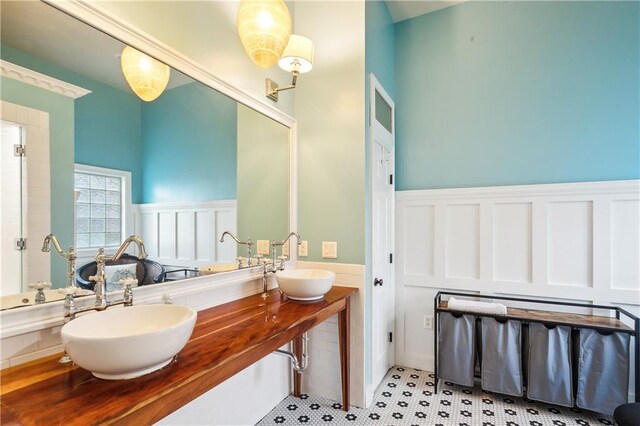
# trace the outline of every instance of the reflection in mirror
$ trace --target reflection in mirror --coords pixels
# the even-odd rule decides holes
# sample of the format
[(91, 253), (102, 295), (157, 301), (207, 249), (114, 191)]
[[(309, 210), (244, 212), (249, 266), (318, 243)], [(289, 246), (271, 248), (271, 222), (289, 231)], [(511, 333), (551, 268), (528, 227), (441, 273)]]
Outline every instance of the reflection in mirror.
[[(129, 234), (142, 236), (151, 261), (162, 266), (162, 273), (153, 276), (150, 283), (198, 276), (202, 271), (217, 272), (246, 253), (232, 241), (218, 242), (223, 231), (233, 231), (240, 239), (267, 240), (280, 238), (289, 232), (289, 128), (172, 69), (167, 87), (157, 99), (147, 103), (134, 94), (122, 74), (119, 57), (125, 45), (42, 2), (2, 1), (1, 56), (3, 67), (7, 62), (74, 86), (78, 91), (75, 99), (3, 74), (0, 91), (2, 102), (2, 173), (9, 170), (4, 163), (16, 158), (22, 163), (23, 184), (16, 184), (14, 193), (22, 189), (22, 206), (26, 211), (16, 227), (4, 213), (19, 211), (9, 207), (9, 195), (2, 194), (2, 254), (2, 296), (28, 291), (30, 282), (51, 281), (53, 290), (65, 286), (66, 259), (40, 251), (43, 239), (48, 233), (55, 233), (64, 249), (76, 247), (78, 271), (93, 260), (100, 246), (113, 253)], [(5, 132), (24, 136), (27, 157), (12, 157), (15, 143), (4, 137)], [(16, 250), (16, 239), (27, 237), (26, 251)], [(21, 264), (10, 274), (4, 263)]]

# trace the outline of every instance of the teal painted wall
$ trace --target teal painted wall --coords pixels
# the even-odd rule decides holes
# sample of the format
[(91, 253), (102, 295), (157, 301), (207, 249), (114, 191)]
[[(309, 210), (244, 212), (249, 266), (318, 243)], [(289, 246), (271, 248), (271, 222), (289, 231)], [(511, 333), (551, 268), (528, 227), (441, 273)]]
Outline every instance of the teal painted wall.
[[(237, 104), (237, 235), (242, 241), (250, 238), (254, 241), (275, 239), (279, 242), (289, 234), (289, 128), (241, 104)], [(244, 247), (238, 249), (240, 255), (245, 256)], [(292, 247), (298, 242), (294, 238)]]
[(83, 87), (91, 89), (92, 93), (76, 100), (75, 129), (76, 144), (75, 153), (77, 163), (122, 170), (131, 171), (132, 197), (132, 203), (139, 203), (142, 199), (142, 138), (141, 107), (142, 101), (133, 94), (129, 94), (100, 83), (94, 82)]
[(190, 83), (167, 91), (153, 102), (144, 104), (142, 108), (142, 122), (143, 156), (142, 160), (143, 182), (143, 203), (216, 200), (236, 198), (237, 149), (236, 138), (236, 101), (229, 98), (199, 83)]
[(142, 150), (141, 127), (141, 102), (139, 98), (130, 92), (124, 92), (69, 70), (62, 68), (22, 51), (3, 45), (1, 55), (5, 60), (81, 87), (92, 91), (91, 93), (75, 100), (75, 119), (74, 123), (75, 139), (75, 159), (77, 163), (129, 171), (132, 173), (132, 203), (139, 203), (142, 198), (142, 179), (141, 166)]
[[(0, 77), (0, 99), (49, 113), (50, 127), (50, 133), (51, 201), (51, 230), (59, 239), (66, 249), (73, 241), (73, 208), (74, 118), (74, 104), (73, 99), (8, 78)], [(64, 259), (52, 252), (51, 261), (51, 277), (54, 287), (63, 287), (66, 283), (66, 264)], [(40, 244), (45, 235), (40, 236), (30, 236), (33, 244)]]
[(396, 87), (397, 129), (396, 186), (398, 190), (626, 179), (640, 178), (639, 117), (639, 2), (469, 2), (396, 24)]
[(372, 341), (371, 331), (372, 327), (372, 245), (371, 224), (372, 204), (371, 181), (369, 177), (371, 173), (371, 150), (369, 120), (370, 82), (369, 75), (373, 73), (378, 81), (389, 95), (394, 99), (395, 89), (395, 70), (394, 66), (395, 44), (395, 27), (385, 1), (366, 1), (365, 8), (365, 61), (366, 83), (365, 102), (367, 106), (365, 114), (365, 133), (366, 137), (365, 148), (365, 201), (366, 205), (365, 214), (365, 282), (365, 330), (365, 384), (370, 384), (372, 379), (370, 365), (371, 361)]

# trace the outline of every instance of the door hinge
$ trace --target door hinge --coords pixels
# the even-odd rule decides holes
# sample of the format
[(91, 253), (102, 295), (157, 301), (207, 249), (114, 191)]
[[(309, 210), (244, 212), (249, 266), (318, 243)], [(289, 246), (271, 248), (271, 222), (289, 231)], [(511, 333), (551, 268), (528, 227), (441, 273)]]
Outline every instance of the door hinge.
[(19, 157), (24, 157), (26, 154), (26, 150), (25, 146), (20, 144), (16, 144), (15, 146), (14, 144), (14, 156)]
[(393, 333), (391, 332), (389, 332), (389, 343), (392, 343), (393, 341)]
[(389, 177), (389, 184), (392, 185), (393, 185), (393, 174), (390, 174)]
[(389, 255), (389, 263), (393, 263), (393, 255), (391, 252)]
[(16, 240), (16, 250), (17, 250), (21, 251), (26, 250), (26, 238), (19, 238), (17, 239)]

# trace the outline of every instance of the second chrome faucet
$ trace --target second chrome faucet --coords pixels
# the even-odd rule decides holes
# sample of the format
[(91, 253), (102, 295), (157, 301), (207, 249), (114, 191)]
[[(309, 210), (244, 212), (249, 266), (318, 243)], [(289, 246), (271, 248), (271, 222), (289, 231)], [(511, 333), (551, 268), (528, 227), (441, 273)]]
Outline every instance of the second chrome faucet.
[(290, 234), (282, 241), (277, 243), (274, 238), (271, 243), (271, 260), (270, 264), (264, 261), (263, 268), (263, 289), (262, 298), (266, 299), (268, 296), (268, 273), (275, 273), (284, 270), (284, 264), (286, 257), (279, 258), (279, 265), (277, 259), (277, 247), (281, 247), (285, 245), (289, 239), (293, 236), (296, 236), (298, 245), (300, 245), (302, 240), (298, 233), (294, 232), (290, 232)]

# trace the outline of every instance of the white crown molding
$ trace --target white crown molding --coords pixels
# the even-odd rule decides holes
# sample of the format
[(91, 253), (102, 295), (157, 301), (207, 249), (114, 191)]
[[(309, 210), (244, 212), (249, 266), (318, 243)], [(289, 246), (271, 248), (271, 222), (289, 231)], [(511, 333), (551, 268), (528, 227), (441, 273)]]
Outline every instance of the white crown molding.
[(83, 88), (26, 68), (20, 66), (4, 60), (0, 60), (0, 65), (1, 75), (15, 80), (71, 98), (76, 99), (91, 93), (91, 91)]

